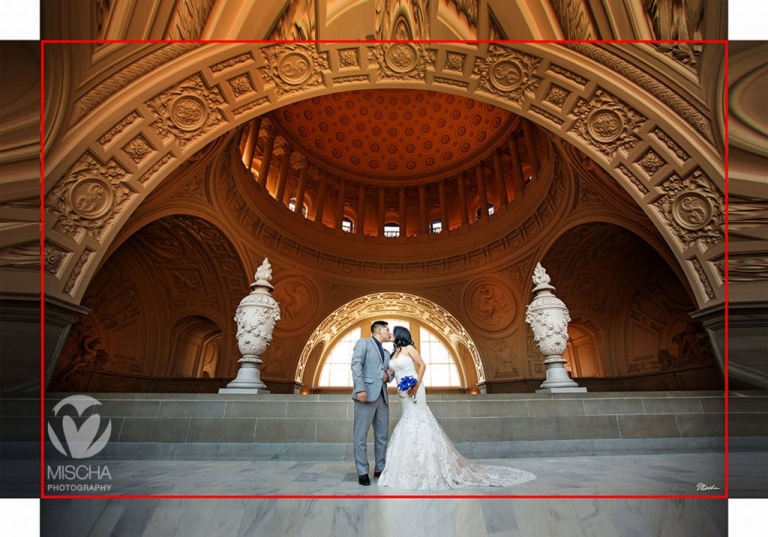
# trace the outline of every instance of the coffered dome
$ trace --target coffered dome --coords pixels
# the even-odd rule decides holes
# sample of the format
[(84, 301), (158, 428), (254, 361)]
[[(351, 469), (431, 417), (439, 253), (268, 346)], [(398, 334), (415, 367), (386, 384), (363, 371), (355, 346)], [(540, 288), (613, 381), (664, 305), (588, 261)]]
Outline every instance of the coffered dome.
[(366, 181), (413, 184), (417, 181), (452, 174), (458, 168), (470, 165), (490, 152), (515, 124), (516, 115), (499, 107), (459, 96), (432, 91), (412, 90), (374, 90), (346, 92), (317, 97), (286, 106), (274, 114), (277, 125), (285, 136), (297, 149), (319, 165), (337, 174)]

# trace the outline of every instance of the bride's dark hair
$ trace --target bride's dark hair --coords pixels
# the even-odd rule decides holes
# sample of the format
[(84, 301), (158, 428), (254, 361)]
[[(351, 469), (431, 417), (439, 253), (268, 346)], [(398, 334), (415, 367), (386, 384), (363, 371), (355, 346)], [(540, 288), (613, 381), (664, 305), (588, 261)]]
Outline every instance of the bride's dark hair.
[(410, 331), (406, 328), (402, 326), (395, 326), (393, 332), (395, 349), (405, 347), (409, 345), (414, 345), (411, 335)]

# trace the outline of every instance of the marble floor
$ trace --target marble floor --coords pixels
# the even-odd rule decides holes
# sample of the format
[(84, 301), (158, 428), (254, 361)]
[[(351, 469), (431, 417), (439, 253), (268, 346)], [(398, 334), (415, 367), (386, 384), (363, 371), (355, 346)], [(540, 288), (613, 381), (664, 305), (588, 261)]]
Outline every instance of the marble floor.
[(232, 500), (46, 500), (41, 503), (41, 537), (212, 537), (269, 536), (348, 537), (359, 536), (514, 537), (720, 537), (728, 533), (727, 500), (586, 500), (476, 499), (370, 499)]
[[(724, 456), (717, 453), (691, 453), (683, 454), (524, 458), (512, 459), (484, 459), (476, 462), (515, 467), (534, 473), (537, 480), (510, 488), (472, 487), (422, 493), (377, 486), (377, 480), (372, 478), (372, 486), (364, 487), (357, 484), (357, 476), (352, 461), (321, 462), (277, 461), (123, 461), (89, 462), (90, 467), (108, 466), (109, 479), (103, 474), (83, 483), (112, 485), (109, 491), (83, 492), (48, 489), (46, 495), (113, 495), (188, 496), (192, 495), (261, 496), (353, 496), (371, 497), (412, 495), (418, 497), (559, 496), (614, 496), (625, 495), (720, 496), (724, 494)], [(46, 487), (74, 481), (47, 480)]]

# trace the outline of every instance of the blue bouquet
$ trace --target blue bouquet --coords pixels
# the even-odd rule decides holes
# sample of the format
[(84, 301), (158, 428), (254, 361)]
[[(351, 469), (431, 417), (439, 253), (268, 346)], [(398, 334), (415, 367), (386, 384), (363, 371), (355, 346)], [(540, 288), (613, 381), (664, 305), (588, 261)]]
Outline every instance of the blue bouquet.
[[(417, 380), (411, 376), (405, 376), (400, 379), (398, 386), (398, 390), (402, 392), (406, 392), (417, 384)], [(415, 404), (416, 402), (416, 396), (413, 396), (412, 399)]]

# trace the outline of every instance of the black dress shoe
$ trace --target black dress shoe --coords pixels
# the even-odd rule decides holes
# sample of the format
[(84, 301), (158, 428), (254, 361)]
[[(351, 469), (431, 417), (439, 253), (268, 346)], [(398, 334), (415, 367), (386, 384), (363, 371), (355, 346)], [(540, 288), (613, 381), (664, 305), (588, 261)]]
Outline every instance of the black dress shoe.
[(370, 486), (371, 482), (369, 476), (366, 474), (362, 475), (358, 475), (358, 481), (360, 485), (366, 486)]
[(381, 471), (375, 471), (374, 474), (374, 478), (379, 478), (381, 475), (383, 470)]

